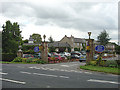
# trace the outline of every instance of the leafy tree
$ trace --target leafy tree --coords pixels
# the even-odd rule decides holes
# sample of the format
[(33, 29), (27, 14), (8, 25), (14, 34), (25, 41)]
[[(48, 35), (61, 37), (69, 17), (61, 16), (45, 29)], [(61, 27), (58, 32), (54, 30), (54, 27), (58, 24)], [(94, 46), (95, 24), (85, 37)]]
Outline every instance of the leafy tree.
[(55, 47), (53, 46), (52, 45), (49, 49), (50, 54), (51, 52), (55, 52)]
[(109, 35), (106, 31), (105, 29), (103, 32), (101, 32), (97, 38), (98, 39), (98, 43), (99, 41), (101, 46), (102, 45), (106, 46), (107, 43), (108, 45), (108, 41), (109, 42), (111, 38), (109, 38)]
[(32, 38), (34, 39), (34, 43), (41, 43), (42, 41), (41, 35), (39, 34), (34, 33), (33, 35), (32, 33)]
[(6, 25), (3, 24), (2, 29), (3, 27), (2, 34), (2, 52), (5, 53), (15, 53), (16, 54), (18, 49), (18, 45), (21, 44), (22, 41), (21, 32), (19, 28), (19, 26), (17, 22), (14, 22), (13, 25), (10, 21), (6, 21)]
[(50, 36), (48, 39), (50, 43), (53, 43), (54, 41), (52, 37)]
[(24, 40), (23, 39), (23, 43), (28, 43), (28, 39)]

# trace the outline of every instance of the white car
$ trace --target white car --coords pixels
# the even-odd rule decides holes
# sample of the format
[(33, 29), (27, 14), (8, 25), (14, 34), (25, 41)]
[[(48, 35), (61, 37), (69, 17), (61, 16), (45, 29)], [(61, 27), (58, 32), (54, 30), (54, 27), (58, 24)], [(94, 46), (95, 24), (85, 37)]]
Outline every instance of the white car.
[(67, 56), (71, 56), (71, 54), (67, 52), (63, 52), (64, 55)]

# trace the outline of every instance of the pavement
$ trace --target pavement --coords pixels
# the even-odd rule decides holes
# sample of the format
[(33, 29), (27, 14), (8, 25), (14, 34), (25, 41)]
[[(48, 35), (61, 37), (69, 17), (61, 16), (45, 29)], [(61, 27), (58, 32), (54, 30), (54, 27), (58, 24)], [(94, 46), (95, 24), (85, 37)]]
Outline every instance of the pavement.
[(120, 82), (118, 82), (118, 75), (102, 73), (90, 71), (79, 69), (80, 65), (85, 65), (85, 62), (79, 63), (81, 62), (77, 61), (75, 62), (60, 63), (52, 64), (2, 64), (2, 68), (0, 70), (0, 75), (2, 75), (2, 77), (0, 77), (0, 79), (2, 82), (2, 88), (118, 88), (118, 87), (120, 84)]

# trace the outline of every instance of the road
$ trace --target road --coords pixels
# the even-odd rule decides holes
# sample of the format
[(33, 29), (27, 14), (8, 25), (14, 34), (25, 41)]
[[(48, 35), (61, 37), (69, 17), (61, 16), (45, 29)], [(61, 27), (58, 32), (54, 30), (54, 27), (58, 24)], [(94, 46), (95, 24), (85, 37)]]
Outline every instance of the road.
[(84, 65), (86, 63), (82, 62), (83, 63), (77, 62), (69, 62), (65, 63), (49, 64), (3, 64), (0, 73), (2, 76), (0, 79), (2, 82), (2, 88), (118, 88), (118, 86), (120, 83), (118, 81), (118, 75), (108, 74), (104, 73), (100, 73), (96, 72), (88, 71), (80, 69), (79, 68), (80, 65)]

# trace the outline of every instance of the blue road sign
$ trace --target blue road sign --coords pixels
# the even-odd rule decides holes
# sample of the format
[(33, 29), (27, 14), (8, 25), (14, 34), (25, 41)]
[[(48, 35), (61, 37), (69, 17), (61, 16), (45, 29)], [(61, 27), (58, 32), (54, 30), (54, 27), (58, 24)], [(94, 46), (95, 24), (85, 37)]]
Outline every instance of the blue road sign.
[(34, 50), (34, 52), (39, 52), (39, 47), (35, 47)]
[(98, 52), (103, 52), (104, 50), (104, 46), (103, 45), (99, 45), (95, 47), (95, 50)]

